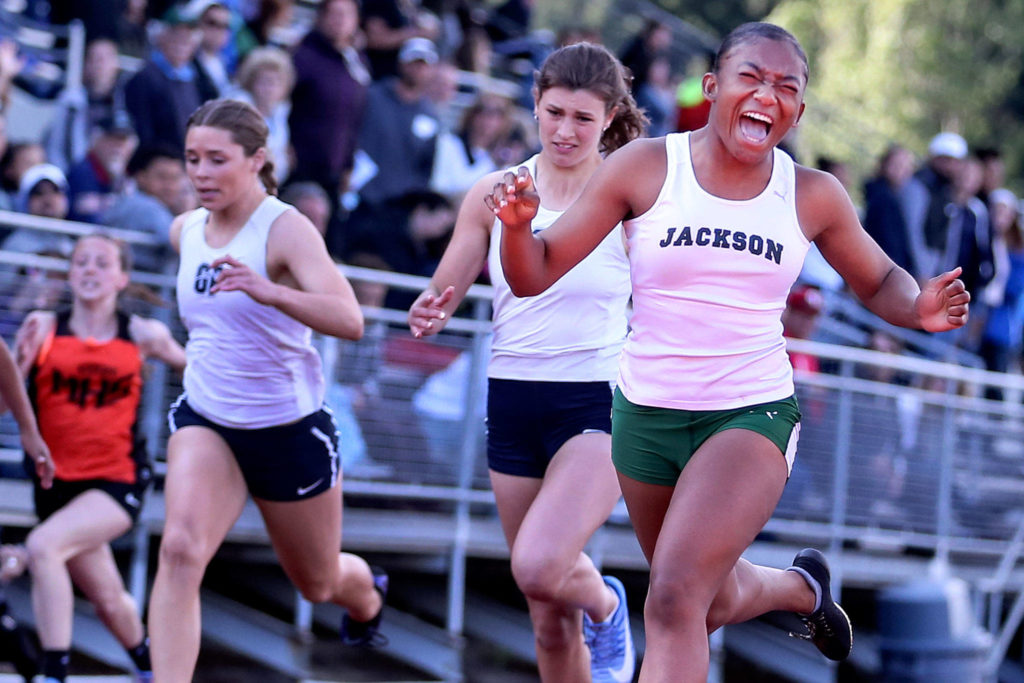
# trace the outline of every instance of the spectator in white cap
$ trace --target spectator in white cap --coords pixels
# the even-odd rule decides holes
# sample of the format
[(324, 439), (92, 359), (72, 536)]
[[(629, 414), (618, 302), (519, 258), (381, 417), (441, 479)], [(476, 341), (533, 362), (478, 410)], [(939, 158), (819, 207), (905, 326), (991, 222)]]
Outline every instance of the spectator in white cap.
[[(23, 175), (20, 181), (16, 204), (19, 211), (34, 216), (55, 219), (66, 219), (69, 209), (67, 180), (63, 172), (54, 164), (44, 163), (30, 167)], [(17, 229), (2, 242), (2, 250), (30, 253), (70, 254), (72, 244), (69, 238), (62, 234), (40, 231), (33, 228), (24, 227)]]
[(945, 248), (948, 222), (946, 207), (953, 201), (955, 180), (968, 153), (968, 144), (961, 135), (951, 132), (941, 132), (933, 137), (928, 146), (928, 160), (900, 190), (900, 201), (905, 217), (914, 266), (912, 274), (921, 282), (937, 274), (941, 255)]
[(403, 43), (398, 53), (398, 60), (399, 64), (406, 64), (417, 61), (422, 61), (429, 65), (437, 64), (438, 58), (438, 54), (433, 42), (426, 38), (419, 37), (415, 37), (407, 40)]

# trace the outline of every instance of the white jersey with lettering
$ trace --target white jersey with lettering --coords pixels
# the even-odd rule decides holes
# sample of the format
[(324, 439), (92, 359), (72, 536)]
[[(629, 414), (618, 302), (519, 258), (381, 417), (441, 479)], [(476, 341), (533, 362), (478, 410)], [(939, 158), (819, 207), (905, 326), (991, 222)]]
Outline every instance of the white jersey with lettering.
[(794, 393), (791, 367), (786, 351), (781, 318), (789, 290), (800, 272), (809, 244), (797, 221), (794, 161), (784, 152), (774, 149), (772, 176), (762, 192), (750, 200), (728, 200), (710, 194), (698, 184), (691, 161), (689, 133), (666, 137), (667, 167), (665, 182), (654, 205), (642, 215), (624, 222), (632, 272), (633, 313), (620, 367), (619, 385), (626, 398), (639, 405), (694, 411), (731, 409), (786, 398)]
[(325, 391), (320, 358), (311, 344), (311, 329), (275, 308), (255, 302), (245, 291), (210, 292), (217, 274), (209, 265), (220, 256), (230, 255), (263, 277), (267, 277), (267, 240), (270, 227), (279, 216), (292, 207), (268, 195), (229, 244), (218, 248), (209, 247), (204, 234), (209, 212), (201, 207), (185, 217), (181, 232), (177, 296), (180, 317), (188, 332), (187, 363), (183, 381), (187, 402), (200, 415), (224, 427), (255, 429), (292, 423), (320, 409)]
[[(621, 226), (616, 226), (595, 250), (543, 293), (530, 297), (517, 297), (511, 291), (504, 277), (500, 260), (501, 222), (496, 220), (491, 234), (489, 254), (489, 274), (494, 287), (493, 310), (493, 336), (488, 373), (490, 378), (542, 381), (610, 381), (616, 378), (618, 359), (626, 333), (627, 308), (630, 292), (628, 260), (626, 256)], [(552, 225), (563, 212), (546, 209), (542, 203), (532, 224), (532, 230), (536, 233)], [(536, 178), (536, 156), (523, 163)]]

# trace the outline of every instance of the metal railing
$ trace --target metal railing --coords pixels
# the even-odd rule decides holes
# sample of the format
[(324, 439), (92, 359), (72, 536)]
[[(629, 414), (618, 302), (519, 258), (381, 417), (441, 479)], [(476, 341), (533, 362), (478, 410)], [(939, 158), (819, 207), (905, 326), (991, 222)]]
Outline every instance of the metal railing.
[[(1003, 615), (1002, 602), (1024, 592), (1024, 405), (1024, 378), (920, 358), (810, 341), (790, 340), (790, 351), (814, 355), (829, 372), (797, 373), (797, 392), (802, 412), (800, 451), (788, 486), (759, 545), (813, 543), (832, 549), (837, 581), (874, 588), (920, 573), (920, 555), (969, 580), (977, 588), (979, 611), (987, 616), (989, 629), (1001, 631), (993, 657), (1001, 661), (1024, 614), (1024, 602)], [(341, 429), (346, 501), (350, 508), (425, 506), (445, 520), (450, 532), (448, 598), (445, 630), (456, 640), (463, 630), (466, 567), (471, 522), (494, 513), (483, 448), (484, 377), (488, 351), (490, 287), (473, 286), (462, 309), (437, 336), (415, 341), (406, 328), (404, 307), (364, 307), (366, 334), (359, 342), (319, 339), (328, 384), (327, 398)], [(63, 300), (62, 260), (0, 250), (0, 332), (8, 339), (28, 307), (57, 305)], [(165, 409), (180, 389), (177, 378), (155, 367), (144, 398), (143, 423), (154, 457), (161, 458), (166, 440)], [(427, 284), (424, 278), (340, 265), (349, 280), (386, 286), (393, 298), (409, 300)], [(82, 233), (93, 228), (0, 212), (0, 224)], [(617, 548), (604, 544), (605, 560), (636, 568), (644, 566), (636, 551)], [(155, 287), (168, 302), (173, 301), (173, 277), (140, 272), (132, 276)], [(156, 308), (128, 300), (131, 309), (162, 317), (184, 338), (172, 307)], [(0, 445), (12, 452), (19, 445), (12, 421), (0, 421)], [(609, 529), (626, 529), (629, 520), (619, 511), (608, 524)], [(881, 572), (871, 558), (886, 557), (888, 571)], [(986, 388), (999, 390), (1002, 400), (986, 399)], [(133, 243), (148, 244), (144, 236), (128, 235)], [(149, 569), (143, 564), (134, 576), (145, 577)], [(159, 519), (148, 531), (159, 532)]]

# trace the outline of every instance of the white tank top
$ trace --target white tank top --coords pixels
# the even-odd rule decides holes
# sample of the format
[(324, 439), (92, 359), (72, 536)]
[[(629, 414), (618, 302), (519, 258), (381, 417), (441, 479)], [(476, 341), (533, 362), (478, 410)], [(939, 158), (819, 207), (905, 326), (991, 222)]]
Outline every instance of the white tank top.
[(796, 211), (794, 162), (785, 152), (774, 150), (772, 175), (764, 191), (750, 200), (728, 200), (711, 195), (699, 186), (691, 162), (689, 133), (666, 137), (667, 171), (664, 184), (654, 205), (643, 215), (625, 222), (632, 276), (633, 306), (631, 329), (621, 359), (619, 385), (627, 399), (639, 405), (686, 410), (723, 410), (786, 398), (795, 392), (780, 319), (790, 288), (800, 272), (809, 244), (799, 225)]
[[(501, 222), (496, 220), (491, 235), (489, 254), (489, 274), (494, 287), (493, 310), (493, 336), (488, 373), (490, 378), (544, 381), (610, 381), (616, 378), (618, 359), (626, 333), (626, 311), (630, 293), (629, 267), (620, 226), (616, 226), (595, 250), (544, 292), (536, 296), (520, 298), (512, 293), (504, 277), (500, 261)], [(534, 234), (548, 227), (563, 213), (546, 209), (542, 204), (532, 224)], [(536, 156), (523, 163), (536, 178)]]
[(275, 220), (292, 206), (268, 195), (233, 239), (225, 247), (213, 248), (206, 243), (205, 228), (209, 212), (201, 207), (187, 216), (181, 231), (177, 297), (180, 317), (188, 332), (187, 361), (183, 382), (187, 401), (197, 413), (218, 424), (232, 428), (255, 429), (292, 423), (321, 408), (324, 386), (320, 357), (311, 345), (311, 329), (273, 307), (257, 303), (248, 294), (238, 291), (209, 293), (217, 274), (208, 265), (217, 258), (228, 254), (251, 268), (254, 272), (267, 278), (266, 258), (268, 233)]

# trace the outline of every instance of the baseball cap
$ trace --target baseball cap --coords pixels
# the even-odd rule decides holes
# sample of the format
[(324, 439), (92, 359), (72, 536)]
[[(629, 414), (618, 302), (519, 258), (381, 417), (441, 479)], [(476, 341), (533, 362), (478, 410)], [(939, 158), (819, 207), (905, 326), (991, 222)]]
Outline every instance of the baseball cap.
[(933, 157), (944, 156), (956, 159), (962, 159), (966, 158), (968, 151), (968, 145), (962, 136), (952, 132), (941, 132), (932, 138), (929, 144), (928, 151), (929, 155)]
[(68, 189), (68, 184), (65, 176), (59, 167), (48, 163), (43, 163), (31, 167), (25, 171), (20, 181), (17, 196), (17, 203), (21, 210), (26, 210), (29, 196), (39, 183), (45, 180), (51, 182), (62, 192), (66, 193)]
[(198, 24), (198, 16), (187, 10), (186, 6), (179, 4), (174, 4), (159, 18), (165, 27), (171, 27), (184, 26), (193, 27)]
[(414, 37), (405, 41), (400, 48), (398, 55), (398, 62), (404, 64), (414, 61), (421, 60), (429, 64), (435, 64), (438, 60), (438, 54), (435, 45), (429, 39), (421, 37)]

